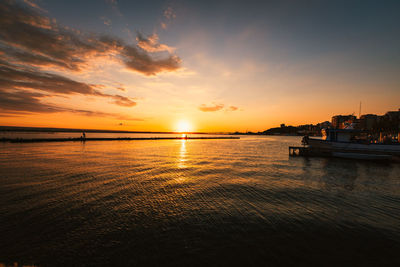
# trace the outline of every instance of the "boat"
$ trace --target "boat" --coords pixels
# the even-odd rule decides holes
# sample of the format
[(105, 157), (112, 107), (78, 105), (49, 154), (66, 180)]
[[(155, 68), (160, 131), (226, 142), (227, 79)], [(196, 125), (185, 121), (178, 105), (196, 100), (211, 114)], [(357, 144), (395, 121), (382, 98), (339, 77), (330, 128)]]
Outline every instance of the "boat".
[(308, 151), (308, 155), (326, 156), (355, 159), (392, 161), (400, 161), (400, 143), (390, 141), (386, 143), (380, 142), (374, 142), (366, 138), (362, 139), (358, 137), (366, 134), (367, 133), (354, 129), (322, 129), (322, 139), (315, 138), (311, 138), (306, 135), (303, 139), (303, 145), (307, 146)]

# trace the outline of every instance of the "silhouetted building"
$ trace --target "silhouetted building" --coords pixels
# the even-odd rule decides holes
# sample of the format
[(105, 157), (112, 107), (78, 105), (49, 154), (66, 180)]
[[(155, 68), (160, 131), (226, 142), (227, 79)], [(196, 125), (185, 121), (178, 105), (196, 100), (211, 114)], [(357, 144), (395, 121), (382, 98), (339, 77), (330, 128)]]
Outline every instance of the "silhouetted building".
[(382, 117), (379, 121), (378, 127), (379, 129), (391, 132), (399, 132), (400, 130), (400, 109), (397, 111), (390, 111), (385, 114), (386, 115), (380, 116)]
[(353, 115), (337, 115), (332, 117), (332, 127), (338, 129), (342, 129), (346, 127), (346, 124), (350, 124), (356, 122), (356, 117)]
[(378, 122), (378, 115), (374, 114), (364, 114), (366, 115), (362, 115), (359, 120), (359, 128), (363, 130), (371, 130), (375, 127)]
[(387, 112), (384, 116), (385, 117), (390, 121), (396, 121), (400, 120), (400, 109), (397, 111), (391, 111)]
[(331, 122), (327, 121), (323, 121), (325, 122), (322, 122), (316, 125), (319, 126), (319, 129), (330, 128), (331, 126)]

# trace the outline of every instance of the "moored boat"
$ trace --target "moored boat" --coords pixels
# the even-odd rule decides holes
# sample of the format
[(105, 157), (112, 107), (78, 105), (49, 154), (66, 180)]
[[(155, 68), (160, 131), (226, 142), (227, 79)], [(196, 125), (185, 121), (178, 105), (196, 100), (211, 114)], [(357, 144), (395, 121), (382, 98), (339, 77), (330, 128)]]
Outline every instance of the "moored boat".
[(313, 155), (328, 156), (344, 158), (375, 160), (391, 160), (400, 161), (400, 142), (380, 143), (374, 143), (370, 140), (356, 138), (363, 133), (362, 132), (354, 129), (322, 129), (323, 138), (321, 139), (304, 137), (303, 142), (308, 146), (309, 154)]

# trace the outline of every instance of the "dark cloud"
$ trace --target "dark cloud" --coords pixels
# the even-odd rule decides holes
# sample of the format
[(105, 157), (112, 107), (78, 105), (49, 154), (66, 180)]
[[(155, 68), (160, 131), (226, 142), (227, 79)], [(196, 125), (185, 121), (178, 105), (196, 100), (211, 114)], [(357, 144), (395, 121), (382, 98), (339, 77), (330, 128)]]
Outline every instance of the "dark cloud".
[(24, 90), (12, 90), (8, 91), (4, 90), (0, 90), (0, 115), (16, 115), (38, 113), (51, 113), (66, 112), (78, 114), (87, 116), (108, 117), (115, 118), (121, 120), (141, 120), (143, 119), (134, 118), (118, 114), (95, 111), (79, 109), (74, 109), (56, 106), (52, 104), (44, 103), (40, 99), (50, 96), (44, 94), (32, 92)]
[(114, 96), (110, 96), (114, 99), (114, 103), (121, 106), (131, 107), (136, 105), (136, 102), (135, 102), (131, 99), (127, 97), (119, 95), (112, 95)]
[(29, 88), (49, 92), (60, 94), (72, 94), (97, 95), (102, 95), (101, 91), (96, 91), (93, 87), (87, 84), (75, 81), (60, 75), (40, 71), (34, 68), (27, 68), (9, 64), (0, 61), (0, 88)]
[(130, 69), (136, 71), (140, 72), (146, 75), (155, 75), (160, 72), (167, 71), (174, 71), (180, 68), (180, 62), (181, 62), (180, 58), (174, 55), (170, 55), (166, 58), (162, 59), (154, 59), (146, 53), (140, 51), (135, 47), (130, 46), (126, 46), (123, 53), (126, 66)]
[(46, 97), (46, 95), (27, 91), (20, 90), (12, 91), (4, 91), (0, 90), (0, 112), (9, 112), (28, 113), (32, 112), (37, 113), (49, 113), (58, 112), (59, 108), (40, 102), (40, 98)]
[(48, 66), (57, 66), (76, 71), (80, 70), (85, 64), (87, 58), (96, 54), (105, 53), (110, 47), (94, 38), (84, 37), (80, 35), (78, 31), (67, 30), (63, 27), (59, 27), (55, 22), (44, 16), (35, 10), (20, 6), (13, 1), (5, 1), (0, 4), (0, 29), (1, 49), (7, 57), (17, 63)]
[(218, 111), (222, 109), (223, 109), (224, 105), (222, 104), (215, 104), (211, 106), (208, 106), (204, 104), (203, 104), (199, 106), (199, 110), (203, 111), (204, 112), (213, 112)]
[(103, 86), (93, 85), (75, 81), (65, 77), (55, 74), (39, 71), (35, 68), (27, 68), (10, 64), (0, 60), (0, 91), (8, 89), (16, 89), (27, 88), (54, 94), (62, 94), (66, 95), (71, 94), (77, 94), (97, 96), (109, 98), (113, 99), (113, 103), (122, 106), (131, 107), (136, 105), (136, 102), (130, 98), (119, 95), (112, 95), (103, 93), (97, 89)]
[(55, 21), (43, 15), (36, 9), (22, 6), (14, 1), (6, 0), (0, 3), (0, 50), (3, 56), (10, 62), (35, 66), (55, 66), (74, 71), (80, 71), (86, 67), (89, 59), (103, 55), (116, 56), (122, 60), (129, 69), (133, 70), (146, 75), (153, 75), (163, 71), (173, 71), (179, 69), (180, 59), (175, 55), (169, 54), (164, 58), (158, 59), (152, 57), (148, 52), (163, 51), (170, 51), (168, 46), (158, 43), (158, 37), (151, 35), (152, 39), (148, 39), (148, 47), (153, 47), (153, 50), (139, 51), (138, 46), (131, 46), (127, 45), (119, 39), (108, 36), (87, 35), (79, 31), (58, 25)]

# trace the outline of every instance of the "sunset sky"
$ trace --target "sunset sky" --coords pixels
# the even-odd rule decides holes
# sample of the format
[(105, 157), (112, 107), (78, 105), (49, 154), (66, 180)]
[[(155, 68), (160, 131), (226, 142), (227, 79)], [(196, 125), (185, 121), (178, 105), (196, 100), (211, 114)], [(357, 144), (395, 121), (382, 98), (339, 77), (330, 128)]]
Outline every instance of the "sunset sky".
[(262, 131), (280, 124), (296, 125), (330, 120), (333, 115), (357, 113), (362, 101), (362, 113), (383, 114), (387, 111), (400, 109), (400, 1), (130, 1), (126, 0), (68, 1), (33, 0), (17, 1), (2, 0), (0, 4), (0, 125), (103, 129), (149, 131), (174, 131), (183, 127), (188, 130), (205, 132), (230, 131)]

